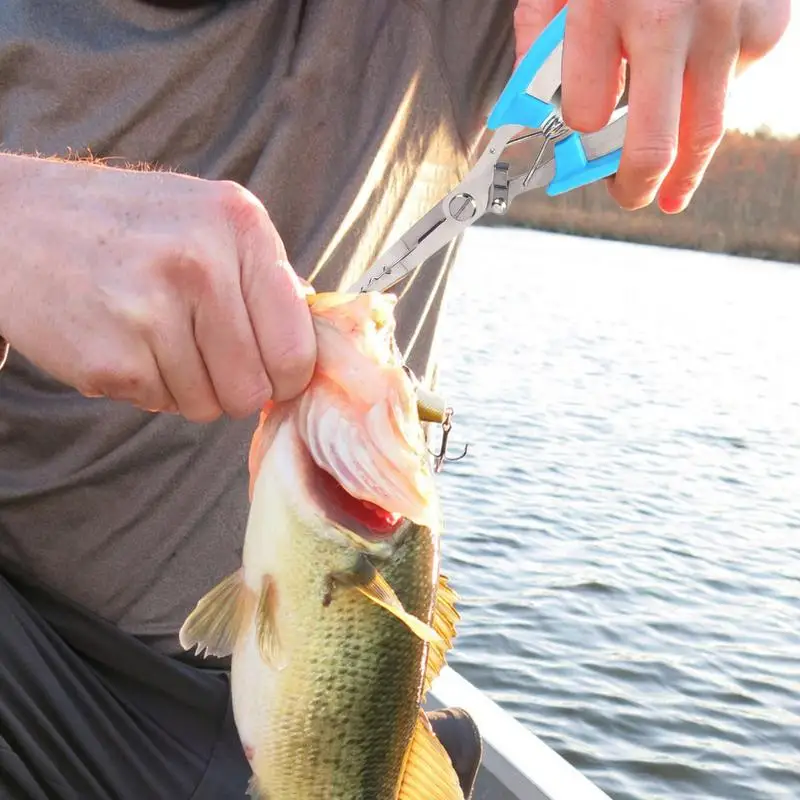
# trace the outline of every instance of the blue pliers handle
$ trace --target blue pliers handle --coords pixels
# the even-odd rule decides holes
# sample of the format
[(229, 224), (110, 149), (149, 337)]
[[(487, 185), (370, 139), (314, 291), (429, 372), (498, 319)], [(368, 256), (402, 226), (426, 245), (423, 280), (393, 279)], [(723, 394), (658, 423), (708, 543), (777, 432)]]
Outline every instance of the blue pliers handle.
[[(531, 47), (514, 72), (490, 114), (487, 127), (494, 133), (478, 160), (459, 184), (388, 247), (352, 287), (350, 291), (387, 291), (487, 213), (503, 215), (516, 197), (527, 191), (543, 189), (552, 197), (612, 175), (618, 170), (627, 123), (627, 111), (621, 108), (604, 128), (589, 134), (579, 134), (566, 126), (560, 114), (561, 64), (567, 10), (566, 6), (551, 22)], [(542, 143), (533, 164), (522, 174), (516, 174), (506, 156), (510, 148), (535, 137)]]
[[(521, 61), (494, 107), (488, 121), (489, 130), (495, 130), (508, 125), (520, 125), (531, 128), (540, 128), (558, 110), (551, 100), (561, 86), (561, 60), (568, 7), (566, 5), (549, 24)], [(593, 157), (586, 153), (579, 134), (572, 132), (554, 145), (555, 161), (555, 176), (546, 189), (548, 195), (554, 196), (591, 183), (616, 173), (620, 163), (622, 143), (609, 152)]]

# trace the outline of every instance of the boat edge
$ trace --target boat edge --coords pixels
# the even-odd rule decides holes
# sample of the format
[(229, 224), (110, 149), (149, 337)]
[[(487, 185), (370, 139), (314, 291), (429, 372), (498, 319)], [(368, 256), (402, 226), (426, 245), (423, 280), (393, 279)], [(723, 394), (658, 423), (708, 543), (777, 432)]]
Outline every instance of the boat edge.
[(426, 699), (425, 708), (429, 710), (445, 707), (462, 708), (471, 715), (482, 736), (484, 748), (481, 770), (489, 773), (496, 783), (502, 786), (508, 796), (522, 800), (612, 800), (608, 795), (483, 692), (447, 665), (433, 684)]

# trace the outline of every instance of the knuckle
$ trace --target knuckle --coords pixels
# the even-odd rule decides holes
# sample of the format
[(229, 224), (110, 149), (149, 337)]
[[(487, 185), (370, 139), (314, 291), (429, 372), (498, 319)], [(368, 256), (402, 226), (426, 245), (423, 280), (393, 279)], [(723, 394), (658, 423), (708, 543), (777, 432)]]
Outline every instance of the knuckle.
[(655, 0), (657, 1), (643, 4), (642, 14), (643, 13), (645, 25), (655, 28), (673, 27), (677, 23), (684, 19), (688, 13), (693, 13), (696, 9), (699, 0)]
[(518, 2), (514, 10), (513, 15), (514, 22), (517, 27), (527, 27), (538, 23), (542, 17), (542, 13), (537, 4), (529, 2)]
[(128, 331), (147, 338), (158, 335), (160, 322), (169, 318), (170, 308), (164, 292), (157, 281), (153, 281), (149, 287), (143, 292), (130, 292), (123, 296), (117, 297), (109, 305), (109, 310), (118, 322)]
[(209, 423), (218, 419), (222, 414), (222, 409), (218, 404), (199, 406), (178, 406), (178, 411), (189, 421), (197, 423)]
[(135, 319), (141, 315), (158, 316), (166, 311), (168, 303), (174, 298), (176, 288), (182, 293), (197, 294), (207, 290), (211, 286), (213, 275), (212, 264), (221, 260), (215, 252), (215, 240), (208, 234), (209, 226), (199, 226), (188, 230), (184, 229), (179, 233), (149, 235), (142, 238), (133, 272), (144, 277), (144, 284), (139, 298), (123, 298), (122, 305), (131, 305), (130, 311)]
[(774, 0), (770, 5), (769, 13), (764, 13), (762, 8), (758, 6), (747, 6), (743, 9), (740, 27), (743, 32), (741, 47), (741, 56), (748, 60), (757, 59), (763, 57), (778, 44), (791, 22), (793, 6), (793, 0)]
[(675, 139), (671, 138), (660, 141), (653, 139), (644, 145), (637, 145), (631, 148), (627, 154), (627, 163), (631, 170), (637, 175), (649, 177), (659, 177), (667, 172), (675, 160), (677, 153), (677, 143)]
[(725, 128), (721, 115), (719, 117), (701, 124), (696, 128), (689, 140), (690, 155), (697, 157), (705, 157), (710, 155), (718, 147), (724, 136), (725, 132)]
[(248, 265), (257, 268), (286, 256), (284, 246), (265, 207), (255, 195), (245, 188), (233, 182), (223, 181), (220, 189), (222, 198), (222, 212), (235, 239), (235, 246), (241, 263), (245, 269)]
[(150, 388), (148, 379), (144, 372), (134, 364), (127, 364), (122, 360), (114, 360), (98, 358), (86, 365), (82, 377), (78, 382), (77, 388), (80, 393), (89, 396), (104, 396), (113, 399), (124, 399), (134, 401), (143, 400)]
[(278, 351), (271, 361), (270, 377), (274, 387), (273, 394), (276, 400), (290, 399), (304, 389), (311, 378), (315, 364), (316, 354), (315, 340), (310, 336), (294, 337), (291, 342)]
[(219, 196), (218, 201), (221, 206), (223, 214), (236, 233), (245, 235), (251, 232), (263, 229), (266, 222), (269, 218), (263, 205), (248, 189), (233, 181), (220, 181), (218, 187)]
[(273, 397), (272, 387), (265, 375), (253, 380), (249, 387), (244, 387), (240, 391), (233, 393), (223, 401), (222, 409), (230, 416), (237, 419), (245, 418), (261, 409), (267, 401)]
[(131, 294), (124, 297), (113, 298), (108, 305), (112, 314), (126, 329), (141, 332), (151, 328), (155, 316), (153, 308), (146, 298), (140, 294)]
[(598, 20), (602, 17), (611, 17), (613, 13), (613, 9), (614, 0), (583, 0), (580, 6), (582, 12), (581, 16), (585, 24), (590, 25)]
[[(198, 254), (193, 254), (187, 249), (172, 248), (163, 250), (155, 260), (154, 267), (158, 275), (163, 277), (169, 284), (194, 297), (201, 296), (212, 288), (214, 281), (210, 261)], [(155, 310), (166, 305), (165, 297), (157, 290), (158, 283), (154, 281), (154, 288), (149, 298)]]
[(146, 378), (142, 375), (135, 372), (127, 372), (116, 374), (107, 378), (107, 384), (109, 388), (107, 392), (108, 396), (114, 399), (125, 399), (142, 403), (147, 402), (147, 398), (150, 393), (150, 387)]
[(701, 175), (701, 168), (695, 167), (681, 171), (679, 174), (672, 173), (665, 182), (663, 190), (673, 197), (683, 197), (693, 193), (700, 181)]

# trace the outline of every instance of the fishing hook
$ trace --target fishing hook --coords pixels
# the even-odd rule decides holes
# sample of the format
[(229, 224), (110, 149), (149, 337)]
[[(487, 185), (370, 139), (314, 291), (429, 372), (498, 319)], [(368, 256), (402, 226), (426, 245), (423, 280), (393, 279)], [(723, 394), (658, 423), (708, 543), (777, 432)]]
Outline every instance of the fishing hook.
[(460, 461), (466, 456), (468, 452), (469, 444), (465, 445), (463, 451), (459, 456), (451, 457), (447, 455), (448, 440), (452, 425), (453, 409), (449, 407), (445, 409), (444, 418), (441, 424), (442, 430), (442, 436), (438, 453), (429, 452), (434, 458), (434, 473), (440, 473), (443, 469), (445, 463)]

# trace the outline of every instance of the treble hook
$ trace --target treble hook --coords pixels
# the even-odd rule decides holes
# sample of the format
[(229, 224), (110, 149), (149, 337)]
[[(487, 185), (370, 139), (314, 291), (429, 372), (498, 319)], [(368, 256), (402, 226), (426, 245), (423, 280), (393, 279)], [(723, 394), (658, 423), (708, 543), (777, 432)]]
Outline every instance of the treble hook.
[(445, 409), (444, 418), (441, 424), (442, 430), (442, 436), (438, 453), (429, 452), (434, 458), (434, 469), (435, 473), (440, 473), (443, 469), (445, 463), (460, 461), (467, 455), (469, 444), (465, 445), (462, 453), (456, 457), (451, 457), (447, 455), (447, 448), (449, 435), (452, 428), (453, 409), (449, 407)]

